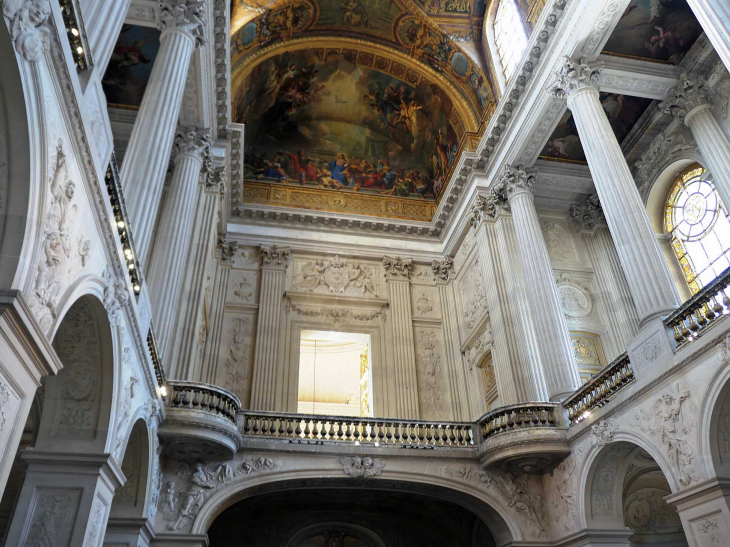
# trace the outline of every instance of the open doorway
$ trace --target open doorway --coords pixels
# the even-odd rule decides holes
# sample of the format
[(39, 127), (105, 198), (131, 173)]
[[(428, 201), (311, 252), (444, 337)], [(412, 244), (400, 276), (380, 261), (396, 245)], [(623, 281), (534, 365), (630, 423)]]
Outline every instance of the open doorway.
[(370, 335), (366, 334), (326, 331), (302, 330), (300, 339), (298, 399), (297, 413), (336, 416), (373, 417), (371, 345)]

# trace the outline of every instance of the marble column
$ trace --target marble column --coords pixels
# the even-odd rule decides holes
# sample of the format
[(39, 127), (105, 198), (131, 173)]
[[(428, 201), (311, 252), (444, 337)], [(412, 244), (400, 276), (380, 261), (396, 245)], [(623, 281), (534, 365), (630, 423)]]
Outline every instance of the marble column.
[(153, 320), (156, 330), (158, 345), (168, 368), (168, 376), (172, 379), (178, 379), (173, 373), (177, 372), (170, 358), (175, 340), (177, 321), (185, 274), (189, 267), (188, 254), (193, 238), (194, 216), (203, 157), (209, 153), (210, 145), (210, 136), (207, 130), (202, 131), (192, 128), (176, 134), (173, 150), (174, 166), (169, 190), (163, 206), (155, 246), (151, 258), (147, 274), (150, 293)]
[(110, 454), (73, 454), (28, 450), (20, 456), (27, 466), (26, 476), (6, 538), (6, 545), (22, 546), (39, 545), (69, 545), (87, 547), (101, 547), (104, 540), (106, 524), (115, 490), (123, 485), (126, 478)]
[(197, 199), (190, 247), (187, 258), (187, 268), (182, 289), (174, 344), (169, 359), (171, 363), (170, 374), (172, 378), (197, 381), (200, 376), (201, 349), (207, 335), (202, 315), (205, 304), (206, 285), (209, 285), (206, 275), (214, 254), (216, 228), (221, 187), (224, 183), (224, 167), (216, 169), (210, 165), (207, 169), (204, 165), (205, 176), (197, 191)]
[(204, 4), (182, 0), (161, 0), (160, 17), (161, 43), (130, 138), (120, 174), (126, 203), (139, 260), (146, 267), (149, 261), (149, 252), (171, 150), (182, 102), (185, 84), (194, 48), (204, 43), (204, 24), (202, 20)]
[(452, 282), (453, 276), (453, 258), (447, 257), (440, 261), (433, 261), (431, 265), (439, 296), (439, 300), (441, 304), (446, 364), (447, 371), (449, 376), (450, 394), (453, 412), (453, 419), (457, 421), (466, 421), (472, 419), (467, 397), (463, 397), (467, 390), (459, 345), (459, 338), (458, 325), (455, 317), (452, 312), (455, 308), (455, 301)]
[(495, 200), (503, 205), (508, 204), (513, 216), (520, 256), (526, 281), (531, 313), (534, 323), (548, 395), (551, 401), (563, 400), (581, 384), (571, 347), (569, 333), (559, 301), (554, 275), (534, 204), (532, 189), (535, 174), (526, 172), (522, 167), (515, 168), (507, 166), (503, 175), (492, 189)]
[(472, 207), (470, 222), (476, 233), (476, 245), (480, 267), (483, 273), (483, 277), (493, 341), (492, 359), (500, 402), (503, 406), (531, 400), (527, 393), (519, 355), (519, 344), (512, 315), (509, 311), (508, 298), (504, 281), (505, 273), (502, 262), (502, 258), (497, 250), (497, 243), (495, 230), (494, 207), (489, 200), (480, 195)]
[(730, 3), (726, 0), (686, 0), (694, 13), (712, 45), (727, 69), (730, 71)]
[(99, 80), (103, 76), (121, 31), (123, 23), (131, 5), (131, 0), (118, 0), (111, 2), (104, 0), (94, 0), (93, 5), (87, 7), (82, 4), (82, 16), (85, 23), (89, 45), (94, 63), (94, 71), (99, 73)]
[(709, 89), (702, 77), (691, 79), (686, 75), (682, 75), (677, 85), (670, 90), (668, 98), (659, 105), (665, 113), (674, 115), (689, 127), (701, 153), (707, 168), (712, 176), (714, 184), (722, 201), (726, 206), (730, 206), (730, 141), (719, 125), (713, 113), (709, 95)]
[(565, 57), (551, 91), (554, 96), (565, 99), (573, 114), (593, 179), (615, 246), (635, 303), (641, 328), (653, 320), (668, 314), (679, 305), (679, 298), (668, 267), (660, 249), (644, 206), (626, 161), (599, 99), (599, 92), (596, 86), (602, 68)]
[(42, 329), (33, 316), (19, 290), (0, 290), (0, 494), (4, 491), (17, 451), (34, 397), (41, 380), (44, 376), (55, 375), (63, 366)]
[(382, 260), (390, 295), (390, 311), (393, 341), (394, 364), (396, 383), (395, 390), (397, 398), (396, 405), (399, 418), (417, 419), (420, 417), (414, 335), (412, 321), (412, 315), (410, 289), (410, 277), (413, 267), (411, 259), (393, 258), (385, 256)]
[(606, 322), (609, 338), (604, 344), (609, 362), (627, 350), (629, 344), (638, 331), (638, 318), (633, 300), (609, 231), (606, 225), (603, 213), (597, 195), (593, 195), (585, 202), (571, 206), (571, 215), (582, 238), (590, 258), (594, 273), (594, 281), (597, 295), (602, 304), (602, 309)]
[(283, 331), (283, 302), (286, 272), (289, 263), (290, 251), (289, 247), (261, 246), (262, 267), (258, 317), (256, 335), (251, 396), (251, 410), (285, 410), (281, 408), (276, 409), (276, 388), (277, 374), (282, 366), (279, 358), (281, 337)]

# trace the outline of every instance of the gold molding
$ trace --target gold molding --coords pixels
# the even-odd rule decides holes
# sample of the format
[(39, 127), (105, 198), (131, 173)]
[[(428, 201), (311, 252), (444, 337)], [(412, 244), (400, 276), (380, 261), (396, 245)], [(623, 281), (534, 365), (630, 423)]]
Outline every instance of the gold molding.
[[(239, 62), (231, 68), (231, 84), (234, 100), (236, 100), (238, 87), (254, 68), (264, 61), (281, 53), (320, 48), (346, 48), (355, 49), (359, 54), (366, 53), (381, 56), (391, 61), (395, 61), (414, 71), (427, 81), (439, 84), (450, 99), (461, 118), (466, 132), (475, 132), (479, 130), (480, 122), (475, 113), (482, 110), (479, 104), (472, 104), (451, 81), (428, 66), (393, 48), (365, 40), (347, 37), (327, 36), (296, 38), (264, 47), (246, 57), (245, 62)], [(484, 107), (487, 111), (490, 107), (488, 102)]]

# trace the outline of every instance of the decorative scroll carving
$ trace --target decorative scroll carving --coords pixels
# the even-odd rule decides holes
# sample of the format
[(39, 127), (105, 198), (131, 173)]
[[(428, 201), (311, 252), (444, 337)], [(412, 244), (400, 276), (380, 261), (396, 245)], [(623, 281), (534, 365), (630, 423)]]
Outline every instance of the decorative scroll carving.
[(253, 285), (251, 280), (248, 275), (243, 274), (237, 279), (233, 280), (233, 294), (234, 298), (245, 302), (249, 302), (253, 296)]
[(274, 462), (272, 459), (264, 457), (259, 457), (254, 459), (253, 458), (245, 459), (240, 466), (240, 472), (245, 475), (250, 475), (274, 470), (278, 467), (278, 463)]
[(577, 508), (577, 496), (575, 491), (576, 465), (572, 456), (559, 465), (553, 473), (553, 479), (551, 483), (554, 488), (553, 497), (551, 501), (551, 511), (553, 518), (556, 522), (565, 532), (569, 532), (573, 530), (577, 522), (578, 513)]
[(210, 153), (211, 141), (210, 131), (207, 129), (199, 129), (195, 127), (189, 127), (175, 133), (171, 156), (173, 160), (181, 154), (187, 154), (192, 155), (202, 160)]
[(431, 265), (431, 269), (434, 275), (437, 280), (446, 281), (450, 279), (453, 274), (454, 270), (454, 262), (453, 258), (447, 256), (441, 261), (434, 260)]
[(562, 100), (567, 98), (571, 95), (587, 88), (593, 88), (597, 89), (603, 67), (603, 63), (597, 63), (589, 64), (585, 57), (577, 61), (565, 55), (561, 68), (555, 73), (556, 77), (556, 81), (549, 90), (550, 94), (557, 98)]
[(91, 243), (89, 239), (84, 240), (83, 237), (79, 237), (78, 242), (78, 254), (81, 260), (82, 267), (85, 267), (89, 256)]
[(419, 316), (426, 315), (430, 313), (434, 309), (434, 305), (432, 300), (426, 290), (422, 288), (418, 292), (417, 297), (415, 301), (415, 308)]
[(352, 457), (343, 457), (339, 459), (343, 472), (347, 475), (353, 478), (368, 478), (381, 475), (386, 463), (378, 458), (355, 456)]
[(466, 275), (461, 290), (461, 297), (464, 308), (463, 314), (466, 331), (470, 332), (484, 316), (487, 312), (487, 298), (482, 268), (478, 257)]
[(632, 357), (632, 361), (636, 368), (640, 370), (649, 366), (668, 352), (665, 342), (662, 338), (663, 332), (656, 332), (641, 344), (637, 348)]
[(644, 192), (654, 181), (657, 170), (662, 167), (668, 158), (681, 151), (696, 149), (696, 145), (690, 137), (685, 136), (684, 132), (679, 129), (683, 126), (673, 123), (655, 138), (647, 151), (642, 154), (640, 160), (636, 162), (636, 182), (640, 192)]
[(128, 427), (132, 412), (132, 407), (135, 396), (135, 385), (140, 381), (132, 374), (130, 365), (131, 351), (129, 348), (123, 348), (123, 364), (122, 368), (123, 374), (129, 376), (120, 395), (119, 401), (114, 450), (115, 457), (118, 461), (122, 461), (124, 444)]
[(503, 174), (497, 182), (492, 188), (492, 198), (496, 204), (509, 210), (508, 201), (514, 196), (524, 193), (532, 193), (534, 183), (536, 176), (536, 172), (527, 172), (524, 166), (520, 166), (514, 167), (507, 165)]
[(230, 241), (222, 237), (219, 237), (216, 246), (216, 257), (220, 260), (222, 264), (227, 265), (231, 264), (238, 248), (238, 241)]
[[(692, 522), (692, 526), (698, 534), (702, 534), (702, 536), (708, 540), (710, 545), (725, 546), (730, 542), (725, 526), (718, 516), (713, 516), (700, 519), (696, 521)], [(701, 541), (700, 543), (704, 545), (705, 543)]]
[(71, 204), (75, 191), (75, 183), (69, 179), (66, 158), (63, 148), (63, 141), (59, 139), (56, 151), (56, 158), (50, 182), (51, 198), (43, 225), (43, 238), (42, 242), (43, 254), (39, 263), (33, 292), (29, 304), (42, 328), (47, 331), (56, 315), (57, 299), (61, 290), (61, 274), (71, 254), (71, 231), (77, 211), (77, 205)]
[(223, 387), (242, 396), (245, 388), (245, 381), (248, 375), (250, 353), (251, 331), (251, 319), (248, 317), (234, 317), (229, 340), (227, 344), (227, 356), (225, 362), (225, 378)]
[(28, 61), (39, 61), (45, 52), (49, 50), (50, 44), (48, 31), (44, 26), (51, 13), (50, 0), (1, 0), (3, 13), (9, 24), (11, 37), (18, 52)]
[(88, 528), (88, 534), (84, 544), (92, 547), (98, 545), (99, 541), (99, 537), (106, 511), (106, 507), (103, 502), (98, 496), (94, 500), (90, 516), (90, 524)]
[(334, 259), (329, 261), (319, 260), (306, 263), (302, 265), (299, 275), (295, 276), (293, 280), (296, 288), (313, 291), (320, 287), (325, 287), (330, 293), (344, 293), (350, 290), (364, 295), (369, 294), (377, 296), (373, 278), (373, 271), (369, 268), (364, 267), (359, 264), (349, 262), (341, 259), (336, 255)]
[(669, 91), (668, 96), (658, 107), (666, 114), (676, 116), (680, 121), (684, 121), (687, 113), (699, 107), (710, 104), (710, 99), (709, 95), (710, 89), (703, 77), (691, 78), (686, 73), (681, 75), (678, 83)]
[(610, 515), (613, 511), (614, 502), (615, 484), (619, 468), (628, 454), (632, 450), (633, 445), (626, 443), (615, 443), (607, 446), (600, 455), (593, 476), (591, 487), (591, 512), (594, 518), (601, 515)]
[(291, 311), (305, 317), (323, 318), (328, 321), (333, 328), (338, 328), (353, 321), (360, 321), (364, 322), (371, 321), (378, 317), (386, 318), (385, 312), (381, 310), (366, 312), (368, 313), (359, 313), (346, 308), (319, 307), (315, 309), (306, 308), (302, 308), (288, 301), (286, 311)]
[(619, 428), (618, 422), (612, 418), (608, 418), (600, 422), (593, 424), (591, 428), (591, 446), (605, 446), (613, 441), (613, 435)]
[(681, 530), (681, 523), (676, 509), (665, 502), (664, 498), (669, 492), (654, 488), (644, 488), (633, 493), (625, 499), (623, 508), (624, 520), (627, 526), (633, 529), (636, 534), (640, 534), (665, 531), (670, 528)]
[[(491, 348), (493, 339), (492, 334), (491, 322), (488, 322), (485, 327), (484, 331), (479, 335), (472, 345), (466, 352), (466, 356), (471, 370), (471, 368), (479, 364), (489, 348)], [(492, 379), (494, 375), (493, 368), (492, 370)]]
[(695, 450), (692, 445), (693, 440), (688, 440), (688, 436), (694, 431), (695, 425), (693, 420), (683, 409), (684, 404), (691, 394), (688, 390), (680, 392), (678, 387), (674, 393), (666, 393), (656, 400), (650, 413), (638, 409), (635, 414), (635, 425), (645, 433), (655, 436), (660, 435), (662, 443), (665, 447), (669, 462), (678, 472), (680, 484), (686, 486), (699, 479), (699, 475), (692, 463), (695, 457)]
[(593, 194), (588, 197), (585, 202), (571, 205), (570, 212), (571, 218), (579, 229), (589, 231), (594, 229), (597, 224), (605, 220), (604, 214), (597, 194)]
[(197, 46), (201, 46), (206, 43), (204, 13), (205, 3), (193, 0), (159, 0), (160, 14), (160, 21), (157, 28), (162, 31), (176, 29), (181, 29), (191, 34), (194, 38)]
[(418, 367), (419, 393), (421, 397), (423, 414), (430, 419), (442, 419), (444, 412), (444, 394), (446, 390), (443, 384), (443, 370), (441, 362), (441, 357), (435, 332), (420, 329), (417, 333), (418, 339), (418, 350), (417, 357)]
[(67, 543), (70, 530), (71, 520), (67, 517), (74, 513), (76, 500), (71, 494), (57, 491), (39, 491), (33, 516), (30, 523), (30, 529), (24, 547), (44, 547), (62, 545)]
[(271, 246), (265, 246), (261, 245), (260, 250), (263, 268), (280, 268), (285, 269), (287, 268), (291, 252), (288, 247), (279, 247), (275, 245)]
[(129, 298), (126, 281), (122, 278), (116, 276), (110, 268), (104, 270), (103, 277), (107, 284), (104, 290), (104, 306), (110, 319), (110, 323), (114, 326), (118, 326), (121, 322), (123, 315), (123, 307), (127, 302)]
[(383, 265), (385, 272), (386, 279), (391, 280), (409, 280), (413, 269), (412, 259), (402, 259), (399, 256), (394, 258), (386, 256), (383, 259)]
[(158, 509), (158, 505), (161, 493), (163, 473), (161, 467), (161, 460), (162, 448), (160, 444), (156, 428), (153, 433), (154, 445), (153, 457), (154, 459), (151, 492), (148, 507), (150, 518), (154, 519)]

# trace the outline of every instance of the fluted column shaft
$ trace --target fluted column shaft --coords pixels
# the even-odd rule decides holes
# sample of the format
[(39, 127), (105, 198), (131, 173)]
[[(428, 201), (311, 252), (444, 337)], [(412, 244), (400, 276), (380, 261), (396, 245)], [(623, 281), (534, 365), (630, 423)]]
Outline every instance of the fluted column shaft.
[(410, 284), (408, 280), (400, 280), (390, 279), (388, 283), (390, 294), (390, 310), (393, 340), (394, 364), (397, 384), (396, 388), (398, 416), (417, 420), (420, 416), (419, 410), (418, 387), (416, 369), (415, 344), (412, 321), (412, 316), (410, 292)]
[[(158, 339), (158, 345), (164, 357), (169, 357), (173, 346), (183, 281), (187, 267), (187, 252), (191, 243), (198, 184), (202, 162), (200, 153), (179, 153), (176, 158), (169, 193), (162, 209), (162, 214), (156, 239), (157, 244), (148, 269), (148, 281), (150, 288), (152, 314)], [(170, 378), (176, 378), (172, 373), (175, 366), (166, 358)]]
[(522, 262), (530, 305), (549, 399), (553, 401), (563, 399), (573, 392), (580, 384), (577, 367), (572, 353), (568, 329), (559, 301), (554, 275), (534, 204), (534, 197), (532, 191), (532, 182), (534, 175), (525, 173), (524, 169), (508, 167), (505, 174), (494, 190), (502, 199), (507, 198), (513, 216), (520, 257)]
[(507, 297), (503, 280), (504, 274), (499, 254), (496, 250), (496, 238), (494, 222), (485, 220), (475, 224), (476, 232), (476, 241), (479, 265), (483, 273), (484, 289), (486, 294), (493, 340), (492, 361), (501, 405), (508, 405), (529, 400), (520, 364), (518, 343), (511, 315), (506, 307)]
[(730, 71), (730, 3), (726, 0), (688, 0), (688, 3), (717, 53), (727, 69)]
[(519, 358), (521, 363), (521, 368), (525, 383), (527, 401), (544, 401), (549, 399), (539, 350), (539, 345), (532, 322), (529, 300), (526, 289), (524, 272), (519, 253), (519, 249), (512, 216), (504, 213), (498, 213), (496, 217), (496, 232), (498, 245), (497, 252), (503, 261), (502, 268), (503, 273), (502, 278), (505, 288), (506, 298), (505, 305), (511, 316), (518, 339)]
[(686, 116), (684, 121), (690, 129), (705, 162), (705, 166), (712, 175), (715, 187), (725, 207), (730, 207), (730, 142), (718, 123), (711, 109), (711, 104), (704, 104), (689, 112)]
[(120, 174), (127, 208), (130, 218), (139, 259), (144, 267), (148, 265), (152, 235), (158, 211), (183, 96), (186, 78), (196, 41), (192, 34), (182, 29), (174, 28), (162, 32), (160, 48), (132, 131)]
[(633, 300), (609, 231), (603, 227), (597, 227), (594, 233), (584, 233), (582, 237), (593, 266), (595, 287), (602, 302), (610, 340), (607, 345), (609, 362), (625, 351), (638, 330), (638, 318)]
[(231, 266), (218, 261), (216, 265), (212, 288), (210, 328), (205, 344), (200, 381), (215, 384), (216, 380), (223, 327), (228, 282)]
[(262, 246), (262, 267), (258, 317), (257, 324), (251, 396), (251, 410), (285, 410), (275, 408), (276, 384), (277, 369), (281, 366), (279, 352), (281, 335), (284, 331), (282, 318), (286, 271), (290, 253), (289, 249)]
[(188, 253), (185, 280), (181, 294), (180, 309), (173, 348), (170, 359), (171, 363), (171, 378), (197, 381), (200, 376), (199, 350), (201, 315), (205, 294), (205, 276), (207, 265), (213, 258), (214, 234), (216, 227), (218, 204), (218, 190), (206, 191), (201, 184), (197, 192), (197, 203), (194, 217), (195, 223), (192, 233), (192, 244)]
[(568, 97), (568, 105), (573, 113), (596, 189), (637, 309), (641, 325), (654, 318), (667, 314), (679, 305), (679, 298), (667, 265), (660, 250), (647, 214), (626, 161), (600, 102), (598, 90), (590, 85)]

